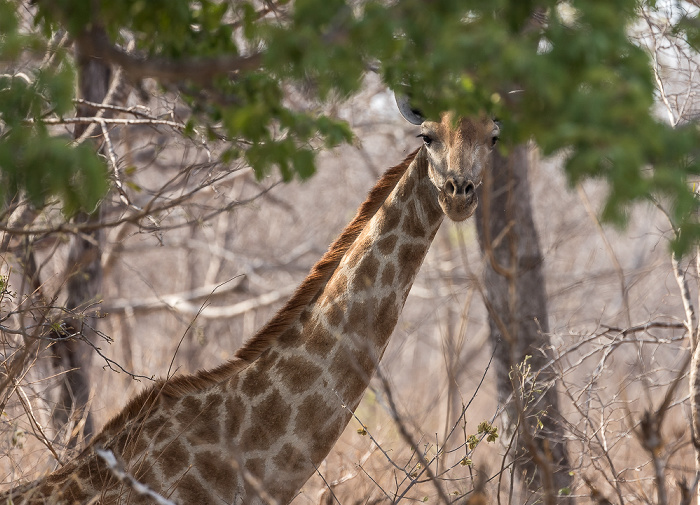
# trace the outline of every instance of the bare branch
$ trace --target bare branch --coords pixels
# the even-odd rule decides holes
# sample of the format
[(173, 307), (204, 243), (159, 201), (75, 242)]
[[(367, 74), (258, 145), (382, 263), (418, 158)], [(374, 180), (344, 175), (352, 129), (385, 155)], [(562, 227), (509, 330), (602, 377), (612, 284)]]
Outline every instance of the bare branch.
[(152, 490), (152, 489), (138, 481), (123, 468), (123, 465), (120, 464), (112, 451), (97, 447), (95, 452), (105, 463), (110, 471), (117, 479), (125, 484), (138, 495), (153, 500), (159, 505), (176, 505), (175, 503)]
[(104, 310), (111, 313), (117, 313), (141, 310), (150, 310), (167, 309), (190, 315), (198, 315), (203, 318), (210, 319), (223, 319), (236, 317), (256, 309), (276, 303), (293, 292), (297, 285), (292, 285), (266, 293), (242, 302), (226, 306), (215, 306), (207, 305), (202, 307), (189, 301), (212, 296), (217, 296), (229, 293), (237, 288), (241, 281), (239, 281), (233, 285), (215, 293), (212, 290), (211, 286), (206, 286), (184, 293), (157, 296), (144, 299), (121, 299), (105, 305)]
[(94, 28), (88, 30), (78, 37), (86, 49), (92, 56), (105, 59), (111, 63), (120, 66), (132, 80), (138, 80), (146, 78), (154, 78), (163, 83), (170, 83), (187, 81), (198, 84), (207, 84), (215, 77), (222, 75), (256, 70), (261, 67), (263, 53), (257, 52), (248, 56), (230, 55), (206, 58), (197, 58), (176, 60), (160, 58), (137, 57), (121, 49), (110, 42), (106, 33), (103, 29)]

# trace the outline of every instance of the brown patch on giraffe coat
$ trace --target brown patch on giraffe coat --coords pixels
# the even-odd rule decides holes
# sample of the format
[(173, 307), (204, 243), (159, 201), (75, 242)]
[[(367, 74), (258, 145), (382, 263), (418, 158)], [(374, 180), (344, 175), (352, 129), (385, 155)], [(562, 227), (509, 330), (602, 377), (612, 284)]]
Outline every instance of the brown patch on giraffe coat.
[(140, 431), (137, 431), (135, 438), (131, 439), (125, 441), (125, 449), (122, 453), (125, 458), (129, 459), (135, 455), (141, 454), (147, 451), (151, 444), (151, 440), (147, 439)]
[[(330, 367), (330, 371), (335, 380), (336, 391), (339, 393), (342, 400), (349, 404), (364, 392), (375, 369), (375, 360), (366, 352), (355, 349), (351, 350), (346, 347), (340, 347), (336, 353)], [(375, 359), (379, 359), (378, 355)]]
[(236, 482), (236, 473), (233, 468), (231, 462), (224, 459), (216, 453), (212, 452), (203, 452), (196, 455), (194, 460), (194, 464), (200, 474), (205, 477), (208, 486), (213, 486), (217, 495), (223, 497), (231, 497), (234, 493)]
[(321, 426), (326, 423), (329, 418), (333, 415), (335, 409), (327, 404), (323, 396), (320, 393), (316, 392), (305, 398), (299, 406), (295, 418), (294, 433), (300, 436), (300, 437), (307, 433), (313, 433)]
[(311, 387), (311, 386), (322, 373), (322, 369), (305, 358), (301, 356), (291, 356), (287, 358), (282, 358), (276, 363), (275, 372), (279, 374), (282, 381), (291, 393), (298, 394), (303, 392)]
[(170, 421), (169, 417), (161, 416), (157, 416), (153, 418), (146, 421), (143, 425), (143, 433), (147, 438), (151, 439), (155, 437), (158, 432), (162, 429), (164, 425)]
[[(434, 205), (430, 205), (424, 206), (425, 212), (430, 227), (434, 227), (440, 223), (444, 219), (445, 215), (438, 203)], [(437, 227), (434, 229), (437, 230)]]
[(331, 327), (338, 327), (341, 323), (344, 317), (346, 306), (345, 300), (340, 301), (340, 302), (330, 305), (327, 310), (325, 315), (328, 323)]
[(303, 439), (311, 437), (312, 444), (305, 456), (318, 464), (326, 456), (334, 444), (338, 435), (338, 430), (333, 418), (337, 417), (338, 409), (342, 409), (339, 398), (337, 407), (329, 405), (320, 393), (314, 393), (306, 398), (298, 408), (294, 423), (294, 433)]
[(363, 336), (367, 334), (370, 314), (371, 306), (366, 300), (356, 300), (350, 307), (347, 314), (347, 320), (343, 328), (345, 334), (355, 334)]
[(166, 476), (171, 477), (175, 476), (184, 471), (190, 464), (190, 459), (191, 453), (183, 443), (177, 438), (173, 440), (163, 449), (158, 457), (159, 462), (163, 472)]
[(273, 459), (274, 464), (285, 474), (296, 473), (296, 474), (308, 472), (310, 466), (308, 463), (309, 459), (307, 454), (289, 443), (286, 443)]
[(405, 233), (412, 237), (417, 238), (425, 237), (427, 233), (425, 228), (417, 212), (415, 202), (409, 202), (406, 207), (402, 228)]
[(362, 259), (358, 263), (352, 282), (351, 291), (356, 292), (370, 289), (373, 285), (377, 276), (380, 264), (370, 249)]
[(415, 277), (416, 273), (422, 262), (426, 251), (426, 246), (422, 245), (404, 244), (399, 248), (398, 263), (400, 267), (399, 272), (399, 281), (401, 286), (404, 287), (411, 283)]
[(395, 275), (395, 267), (393, 263), (387, 263), (384, 268), (382, 272), (381, 278), (381, 282), (382, 286), (386, 287), (392, 285), (394, 281)]
[(251, 458), (253, 459), (246, 460), (243, 465), (244, 468), (253, 475), (261, 479), (264, 477), (265, 467), (265, 461), (261, 458)]
[(274, 389), (261, 403), (252, 408), (252, 418), (257, 421), (241, 435), (241, 449), (246, 452), (258, 449), (264, 449), (270, 446), (272, 442), (282, 434), (289, 420), (292, 410), (290, 406), (282, 397), (278, 390)]
[[(241, 391), (250, 398), (254, 398), (268, 390), (272, 384), (268, 374), (269, 367), (277, 359), (277, 354), (268, 351), (266, 355), (261, 356), (257, 362), (246, 370), (241, 382)], [(274, 359), (271, 358), (274, 354)]]
[[(168, 419), (163, 422), (162, 429), (156, 432), (155, 438), (151, 439), (151, 446), (158, 447), (162, 443), (168, 441), (171, 435), (171, 431), (173, 426), (172, 420)], [(142, 438), (146, 439), (142, 434)]]
[(214, 444), (220, 441), (221, 436), (220, 413), (220, 408), (223, 403), (223, 399), (222, 395), (216, 394), (209, 394), (206, 398), (200, 414), (189, 431), (187, 438), (190, 443), (194, 446), (205, 444)]
[(151, 412), (156, 409), (166, 411), (172, 411), (175, 407), (180, 397), (178, 396), (160, 395), (154, 403), (154, 405), (149, 408), (148, 411), (144, 412), (143, 415), (147, 415)]
[(215, 503), (215, 499), (208, 488), (203, 485), (193, 474), (188, 473), (180, 479), (176, 487), (178, 494), (178, 502), (183, 504), (208, 503)]
[(395, 293), (391, 292), (389, 295), (382, 299), (376, 312), (373, 326), (375, 343), (379, 346), (384, 346), (391, 335), (398, 319), (399, 313)]
[(382, 209), (383, 213), (382, 218), (382, 232), (386, 234), (399, 226), (401, 219), (401, 214), (402, 212), (398, 205), (390, 204), (388, 202), (383, 205)]
[(238, 395), (227, 396), (225, 403), (224, 428), (224, 435), (230, 439), (234, 439), (238, 436), (245, 414), (247, 410), (246, 406)]
[(318, 356), (325, 356), (334, 348), (337, 343), (337, 339), (333, 337), (321, 323), (320, 321), (316, 320), (312, 325), (308, 335), (304, 346), (307, 351)]
[(395, 247), (398, 240), (398, 236), (394, 234), (386, 236), (381, 239), (377, 242), (377, 247), (381, 254), (388, 255), (392, 253)]
[(280, 335), (278, 341), (281, 346), (291, 346), (297, 343), (301, 335), (301, 334), (297, 328), (292, 326)]
[(175, 414), (175, 418), (185, 427), (189, 426), (197, 417), (202, 407), (200, 400), (192, 395), (186, 395), (177, 407), (178, 412)]

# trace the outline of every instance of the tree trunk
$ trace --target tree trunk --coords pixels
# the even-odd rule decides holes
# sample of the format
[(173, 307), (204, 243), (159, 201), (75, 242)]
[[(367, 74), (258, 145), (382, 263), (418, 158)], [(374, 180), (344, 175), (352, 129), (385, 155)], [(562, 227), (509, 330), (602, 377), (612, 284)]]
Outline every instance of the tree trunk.
[[(96, 342), (97, 315), (88, 305), (98, 300), (102, 284), (101, 247), (102, 231), (97, 228), (91, 232), (73, 236), (70, 243), (66, 272), (67, 308), (71, 313), (63, 322), (64, 333), (53, 347), (56, 359), (55, 366), (62, 372), (57, 404), (52, 416), (54, 426), (57, 430), (67, 425), (70, 431), (69, 445), (74, 447), (81, 437), (85, 440), (92, 435), (94, 428), (89, 408), (90, 390), (89, 368), (93, 349), (84, 339)], [(87, 101), (102, 103), (107, 94), (111, 78), (111, 68), (100, 60), (85, 56), (77, 40), (76, 45), (79, 97)], [(80, 213), (74, 218), (77, 223), (97, 222), (100, 218), (99, 207), (92, 214)], [(96, 109), (83, 105), (77, 105), (77, 116), (85, 117), (94, 115)], [(78, 139), (86, 131), (86, 125), (77, 124), (73, 136)], [(76, 425), (69, 425), (70, 421), (75, 421)]]
[[(691, 437), (694, 448), (696, 475), (696, 479), (700, 477), (700, 343), (700, 326), (690, 296), (690, 292), (682, 272), (674, 258), (673, 265), (683, 300), (686, 316), (686, 323), (690, 350), (689, 391), (691, 411)], [(695, 488), (690, 488), (681, 503), (691, 503), (693, 493), (696, 497), (696, 503), (700, 504), (700, 486), (696, 482)], [(700, 289), (700, 246), (695, 246), (695, 256), (696, 278)], [(698, 291), (698, 306), (700, 306), (700, 291)]]
[[(695, 347), (692, 351), (692, 356), (690, 366), (690, 376), (689, 380), (692, 427), (691, 432), (693, 436), (693, 441), (695, 453), (695, 461), (696, 475), (700, 475), (700, 346), (696, 343)], [(700, 503), (700, 484), (693, 490), (696, 497), (696, 503)]]
[(490, 316), (490, 338), (495, 351), (499, 400), (506, 405), (505, 431), (512, 433), (517, 429), (515, 467), (522, 493), (533, 492), (541, 496), (544, 503), (572, 503), (573, 499), (564, 497), (571, 491), (572, 480), (560, 420), (555, 371), (545, 366), (551, 358), (546, 295), (542, 267), (543, 260), (533, 219), (528, 178), (528, 147), (522, 144), (514, 148), (510, 157), (506, 158), (495, 152), (492, 170), (486, 174), (477, 211), (477, 229), (481, 249), (486, 261), (484, 276), (484, 297)]

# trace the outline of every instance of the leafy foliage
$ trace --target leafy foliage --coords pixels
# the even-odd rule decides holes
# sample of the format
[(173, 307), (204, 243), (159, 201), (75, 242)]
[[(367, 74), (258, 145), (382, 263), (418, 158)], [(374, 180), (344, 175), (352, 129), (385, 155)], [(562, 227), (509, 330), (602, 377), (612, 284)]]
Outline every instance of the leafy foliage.
[[(310, 177), (314, 172), (314, 154), (319, 140), (328, 147), (351, 140), (346, 125), (315, 110), (294, 111), (284, 99), (290, 86), (303, 89), (319, 102), (357, 92), (364, 74), (372, 67), (390, 87), (407, 86), (423, 111), (433, 118), (446, 109), (463, 114), (494, 114), (505, 123), (504, 131), (514, 143), (534, 138), (546, 154), (566, 152), (566, 170), (572, 184), (586, 177), (602, 178), (610, 184), (604, 219), (623, 225), (630, 204), (653, 197), (673, 200), (673, 218), (679, 234), (675, 247), (680, 252), (700, 236), (700, 228), (690, 218), (698, 204), (686, 178), (700, 172), (694, 149), (700, 139), (696, 126), (670, 127), (652, 114), (655, 87), (648, 54), (629, 39), (628, 32), (637, 19), (639, 0), (576, 0), (564, 1), (480, 0), (386, 1), (300, 0), (261, 4), (253, 1), (221, 2), (210, 0), (137, 0), (84, 2), (79, 0), (37, 1), (40, 26), (46, 36), (63, 27), (77, 38), (89, 27), (103, 28), (111, 44), (124, 44), (126, 34), (135, 41), (135, 54), (147, 61), (181, 62), (196, 59), (260, 55), (259, 66), (224, 72), (204, 84), (184, 73), (179, 80), (162, 84), (177, 87), (192, 106), (197, 121), (231, 141), (229, 156), (243, 156), (261, 178), (276, 165), (285, 179)], [(66, 111), (66, 97), (57, 91), (42, 93), (36, 84), (24, 91), (14, 90), (0, 104), (6, 131), (13, 117), (37, 119), (48, 110)], [(18, 42), (12, 2), (2, 0), (0, 7), (3, 26), (2, 59), (31, 39)], [(700, 39), (700, 21), (688, 15), (675, 28), (693, 45)], [(14, 138), (24, 143), (33, 135), (44, 135), (36, 124)], [(547, 13), (547, 23), (538, 27), (531, 17), (536, 7)], [(47, 76), (60, 83), (57, 88), (65, 90), (68, 77), (60, 72)], [(12, 154), (4, 154), (2, 172), (7, 172)], [(54, 148), (43, 156), (61, 157)], [(646, 0), (647, 8), (655, 8), (654, 1)], [(24, 106), (13, 110), (18, 100)]]
[[(85, 146), (71, 147), (68, 140), (52, 136), (40, 119), (50, 113), (61, 115), (68, 113), (73, 107), (72, 100), (74, 96), (74, 72), (68, 61), (60, 61), (54, 68), (39, 70), (31, 77), (19, 72), (0, 75), (0, 203), (11, 199), (22, 190), (26, 191), (27, 197), (37, 206), (43, 205), (48, 197), (57, 196), (62, 200), (64, 212), (69, 216), (80, 210), (92, 210), (108, 189), (107, 176), (104, 166), (97, 158), (92, 148)], [(19, 57), (23, 50), (46, 51), (46, 42), (34, 36), (21, 34), (12, 2), (0, 1), (0, 60), (10, 62)]]

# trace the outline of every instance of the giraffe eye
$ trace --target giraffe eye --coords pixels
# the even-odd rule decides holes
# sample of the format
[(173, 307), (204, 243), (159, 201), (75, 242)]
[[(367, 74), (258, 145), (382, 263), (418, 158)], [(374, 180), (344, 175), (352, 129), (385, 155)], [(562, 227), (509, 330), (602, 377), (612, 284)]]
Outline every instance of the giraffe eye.
[(426, 146), (430, 146), (433, 141), (433, 139), (429, 136), (425, 134), (419, 134), (417, 137), (422, 139), (424, 143)]

